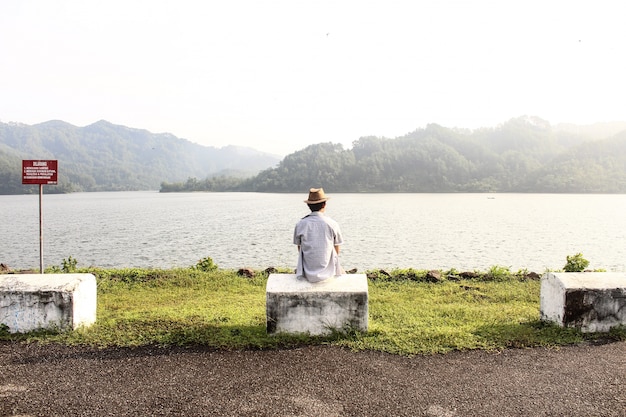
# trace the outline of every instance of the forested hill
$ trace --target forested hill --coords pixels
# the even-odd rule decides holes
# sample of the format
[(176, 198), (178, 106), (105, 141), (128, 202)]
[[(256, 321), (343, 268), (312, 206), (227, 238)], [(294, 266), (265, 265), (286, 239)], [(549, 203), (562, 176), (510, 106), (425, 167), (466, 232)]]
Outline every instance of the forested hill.
[(354, 142), (351, 149), (344, 149), (341, 144), (323, 143), (313, 145), (285, 157), (277, 167), (268, 169), (252, 178), (241, 180), (224, 177), (201, 180), (191, 179), (184, 183), (164, 183), (161, 188), (162, 192), (192, 190), (223, 191), (227, 190), (273, 192), (306, 192), (310, 186), (322, 186), (329, 192), (536, 192), (559, 193), (626, 193), (626, 127), (624, 123), (611, 125), (603, 124), (595, 129), (570, 126), (552, 126), (544, 120), (534, 117), (519, 117), (495, 127), (472, 130), (450, 129), (434, 124), (394, 139), (375, 137), (363, 137)]
[(35, 125), (0, 123), (0, 194), (14, 194), (38, 192), (38, 187), (21, 185), (21, 160), (26, 159), (58, 159), (59, 185), (44, 187), (45, 192), (136, 190), (158, 190), (162, 181), (182, 181), (193, 176), (203, 178), (224, 173), (234, 177), (249, 177), (279, 162), (279, 157), (248, 148), (229, 146), (222, 148), (202, 146), (166, 133), (158, 134), (100, 121), (85, 127), (77, 127), (61, 121), (51, 121)]

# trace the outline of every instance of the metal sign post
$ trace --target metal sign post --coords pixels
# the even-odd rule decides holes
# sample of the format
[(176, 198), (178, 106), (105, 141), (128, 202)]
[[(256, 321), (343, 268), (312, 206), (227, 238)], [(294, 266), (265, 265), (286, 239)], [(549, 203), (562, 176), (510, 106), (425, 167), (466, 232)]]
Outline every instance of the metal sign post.
[(58, 160), (22, 160), (22, 184), (39, 184), (39, 224), (40, 258), (40, 273), (44, 274), (43, 261), (43, 212), (42, 207), (43, 185), (53, 185), (57, 184)]

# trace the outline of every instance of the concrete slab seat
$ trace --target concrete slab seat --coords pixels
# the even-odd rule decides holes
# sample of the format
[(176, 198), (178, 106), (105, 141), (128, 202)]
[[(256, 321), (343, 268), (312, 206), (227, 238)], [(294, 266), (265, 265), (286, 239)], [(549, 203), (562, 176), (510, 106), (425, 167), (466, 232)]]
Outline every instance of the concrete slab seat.
[(11, 274), (9, 275), (0, 275), (0, 324), (7, 326), (11, 333), (23, 333), (39, 329), (58, 330), (75, 329), (81, 326), (89, 326), (96, 321), (97, 296), (95, 275), (91, 274)]
[(564, 272), (562, 273), (547, 273), (542, 276), (540, 295), (540, 311), (542, 320), (556, 323), (562, 327), (571, 327), (578, 328), (584, 332), (606, 332), (613, 328), (621, 325), (626, 326), (626, 273), (592, 272), (584, 272), (578, 273)]
[(329, 334), (333, 331), (344, 331), (351, 329), (365, 332), (368, 328), (368, 286), (366, 274), (351, 274), (343, 275), (317, 283), (310, 283), (303, 278), (297, 278), (295, 274), (271, 274), (268, 279), (266, 290), (266, 304), (267, 330), (268, 334), (281, 333), (308, 333), (312, 335), (324, 335)]

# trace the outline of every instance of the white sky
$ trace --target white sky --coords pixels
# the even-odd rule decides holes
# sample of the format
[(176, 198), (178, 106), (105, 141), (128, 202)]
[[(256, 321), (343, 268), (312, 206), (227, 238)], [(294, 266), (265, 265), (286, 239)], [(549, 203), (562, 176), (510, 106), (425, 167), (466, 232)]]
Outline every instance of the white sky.
[(59, 119), (81, 127), (101, 120), (158, 133), (167, 132), (198, 143), (219, 147), (234, 144), (285, 155), (314, 143), (331, 141), (349, 147), (354, 140), (367, 135), (397, 137), (433, 122), (448, 127), (473, 128), (496, 125), (522, 115), (536, 115), (553, 123), (568, 122), (582, 124), (626, 119), (626, 4), (621, 0), (492, 0), (321, 1), (205, 0), (0, 0), (0, 121), (33, 124)]

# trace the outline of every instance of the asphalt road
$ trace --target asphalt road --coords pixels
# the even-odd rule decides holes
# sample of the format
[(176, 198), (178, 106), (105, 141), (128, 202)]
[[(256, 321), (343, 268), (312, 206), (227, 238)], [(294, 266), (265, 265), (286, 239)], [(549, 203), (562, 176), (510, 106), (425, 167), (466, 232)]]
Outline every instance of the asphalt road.
[(326, 346), (308, 347), (290, 350), (252, 351), (214, 351), (201, 348), (149, 348), (104, 350), (0, 342), (0, 416), (292, 416), (427, 416), (432, 417), (499, 416), (626, 416), (626, 342), (566, 347), (558, 349), (513, 349), (495, 353), (481, 351), (457, 352), (444, 355), (405, 357), (375, 352), (355, 352)]

